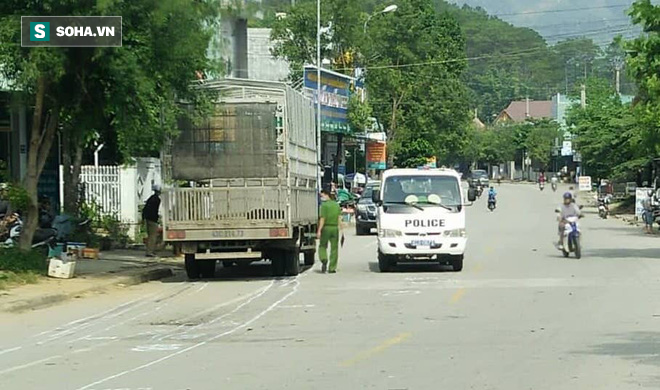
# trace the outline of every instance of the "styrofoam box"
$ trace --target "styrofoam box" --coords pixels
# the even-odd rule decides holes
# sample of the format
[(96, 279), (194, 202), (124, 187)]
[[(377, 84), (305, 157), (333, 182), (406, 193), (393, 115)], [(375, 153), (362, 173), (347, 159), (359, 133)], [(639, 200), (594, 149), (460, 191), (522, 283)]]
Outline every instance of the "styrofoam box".
[(68, 279), (74, 277), (76, 261), (64, 261), (58, 258), (51, 258), (49, 261), (49, 265), (48, 274), (50, 277)]

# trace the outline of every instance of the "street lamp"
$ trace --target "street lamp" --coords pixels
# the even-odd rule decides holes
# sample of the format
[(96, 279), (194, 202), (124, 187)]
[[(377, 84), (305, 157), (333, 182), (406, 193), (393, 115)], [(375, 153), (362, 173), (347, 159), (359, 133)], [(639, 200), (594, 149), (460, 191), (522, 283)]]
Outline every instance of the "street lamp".
[(394, 4), (392, 4), (381, 10), (383, 11), (373, 13), (370, 15), (368, 17), (364, 24), (363, 30), (364, 34), (366, 34), (367, 28), (368, 23), (374, 16), (387, 13), (395, 12), (398, 8), (398, 6)]

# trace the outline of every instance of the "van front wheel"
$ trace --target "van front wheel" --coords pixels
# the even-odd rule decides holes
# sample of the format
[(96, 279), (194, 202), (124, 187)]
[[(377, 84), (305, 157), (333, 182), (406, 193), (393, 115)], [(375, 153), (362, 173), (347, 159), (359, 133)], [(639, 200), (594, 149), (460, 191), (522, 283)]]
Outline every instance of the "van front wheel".
[(392, 269), (396, 264), (396, 262), (394, 261), (392, 256), (386, 255), (382, 253), (379, 250), (378, 255), (378, 259), (379, 271), (382, 272), (390, 272)]
[(458, 255), (460, 256), (452, 256), (451, 263), (452, 268), (454, 272), (461, 272), (463, 268), (463, 262), (464, 256), (462, 255)]

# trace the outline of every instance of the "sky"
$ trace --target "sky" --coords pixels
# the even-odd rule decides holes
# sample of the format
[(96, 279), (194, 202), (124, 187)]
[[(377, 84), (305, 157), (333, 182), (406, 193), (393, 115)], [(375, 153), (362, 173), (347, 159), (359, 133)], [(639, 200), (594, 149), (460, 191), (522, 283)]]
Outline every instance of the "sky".
[[(632, 26), (626, 12), (634, 1), (631, 0), (453, 0), (457, 5), (467, 4), (474, 7), (478, 6), (517, 26), (523, 26), (535, 29), (551, 44), (563, 39), (579, 36), (585, 36), (594, 40), (597, 44), (604, 45), (610, 42), (614, 36), (621, 35), (627, 38), (638, 35), (639, 30)], [(652, 2), (658, 4), (660, 0)]]

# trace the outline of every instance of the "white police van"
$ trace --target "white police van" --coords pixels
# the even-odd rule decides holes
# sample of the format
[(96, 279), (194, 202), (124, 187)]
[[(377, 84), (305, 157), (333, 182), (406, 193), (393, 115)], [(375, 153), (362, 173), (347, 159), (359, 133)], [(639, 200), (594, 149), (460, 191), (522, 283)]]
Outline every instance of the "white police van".
[[(399, 262), (434, 262), (451, 265), (454, 271), (461, 271), (467, 242), (465, 206), (469, 205), (464, 202), (459, 172), (449, 169), (392, 169), (384, 172), (380, 189), (373, 192), (373, 199), (377, 206), (378, 252), (379, 270), (386, 273)], [(474, 191), (469, 191), (468, 200), (473, 203), (475, 196)]]

